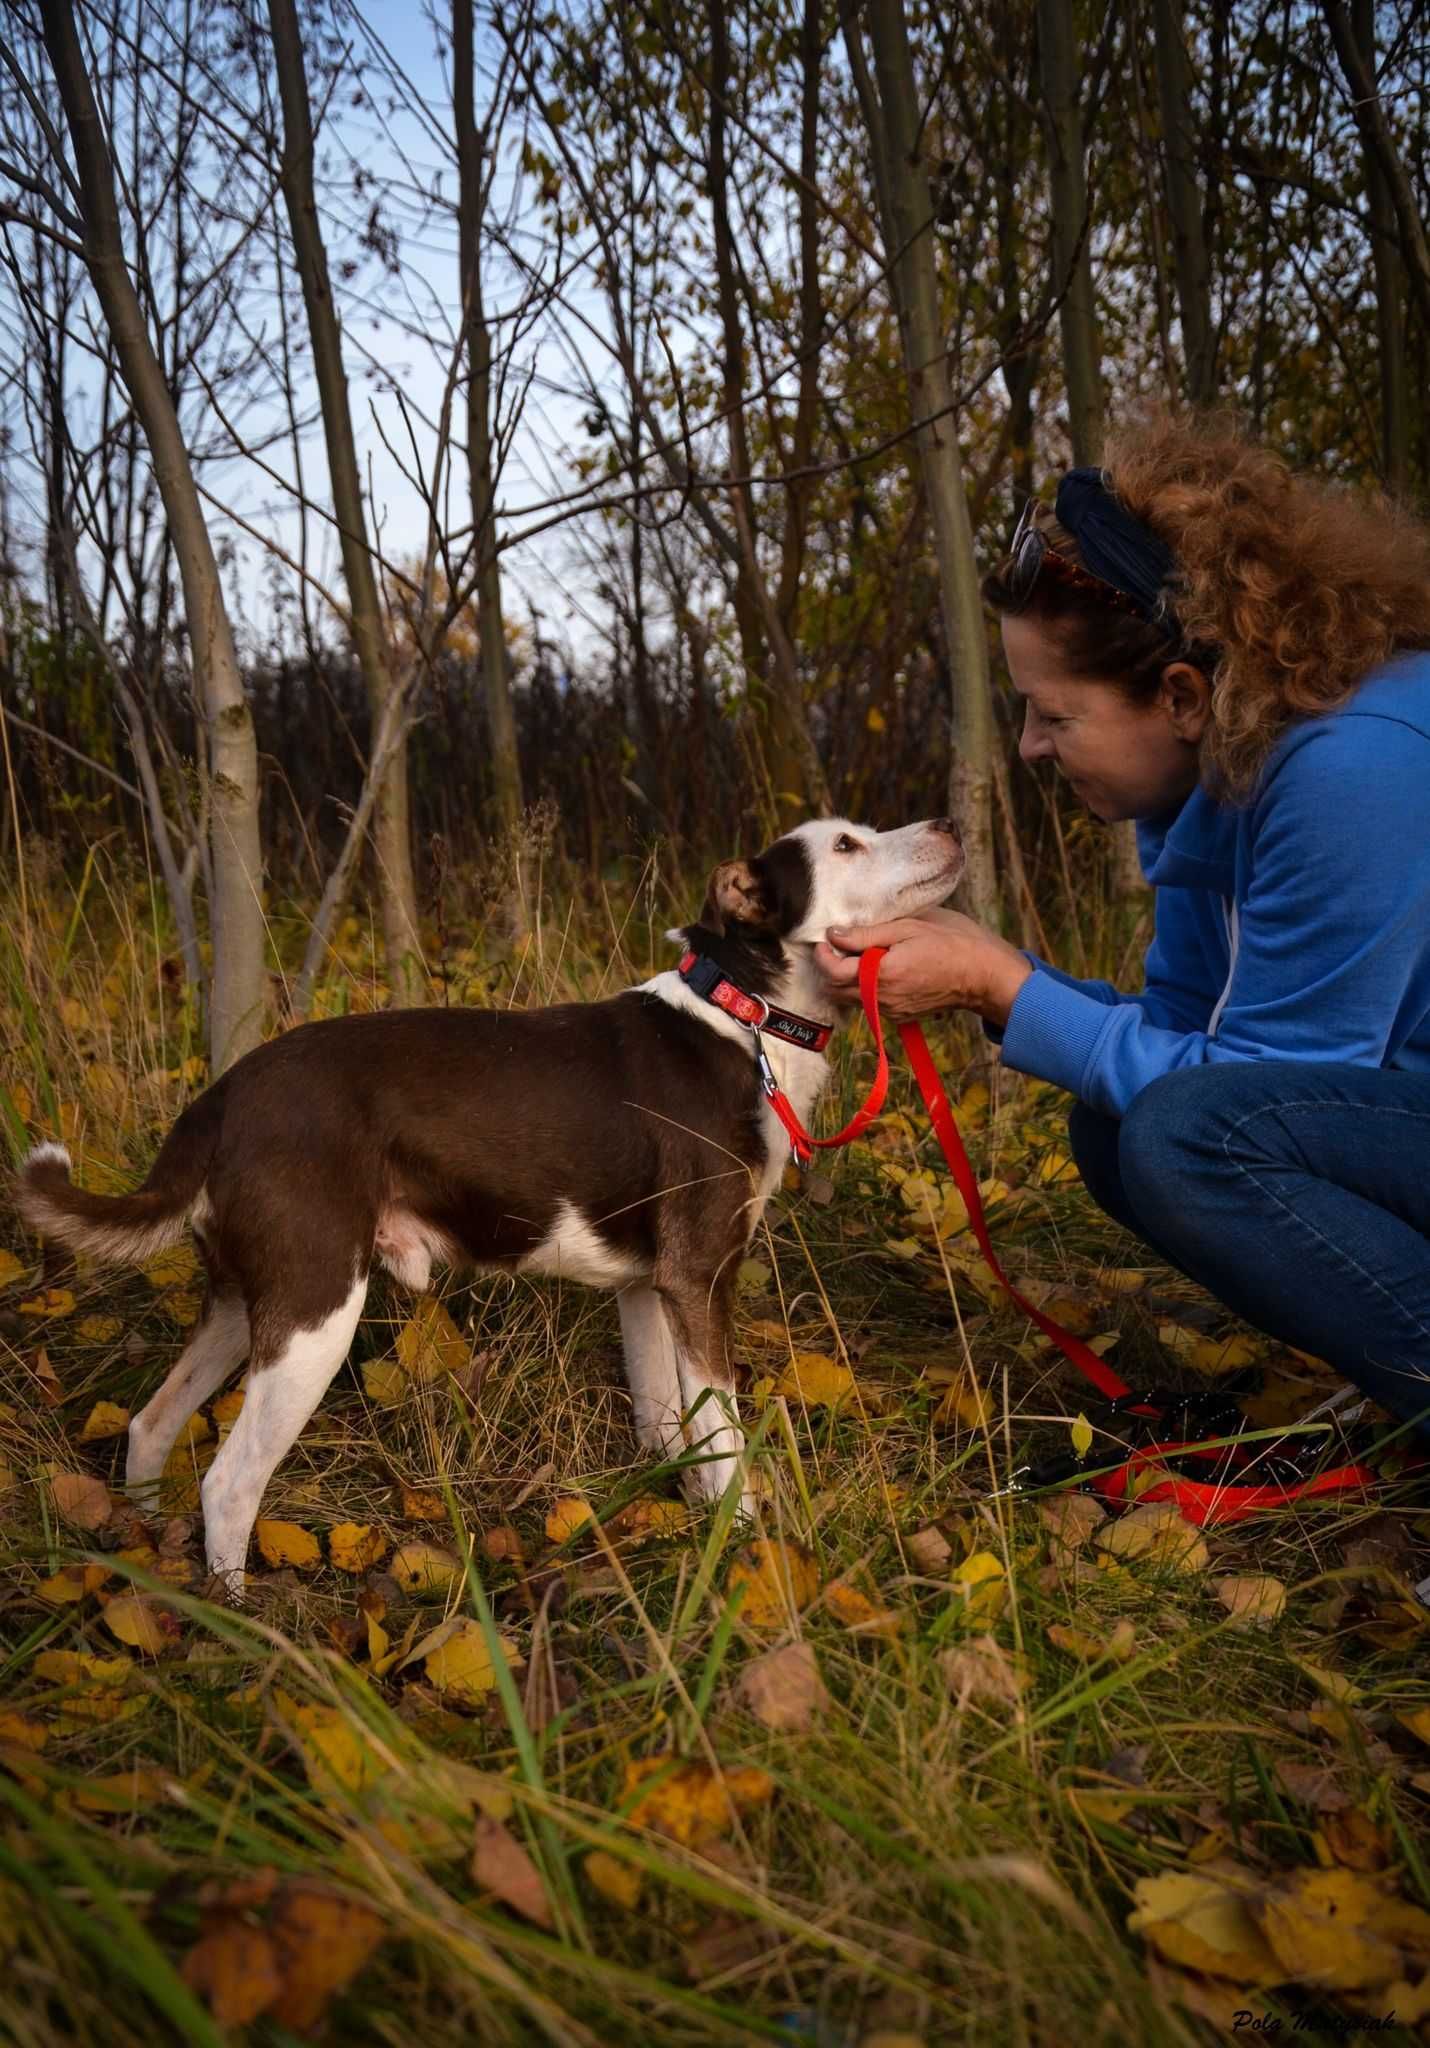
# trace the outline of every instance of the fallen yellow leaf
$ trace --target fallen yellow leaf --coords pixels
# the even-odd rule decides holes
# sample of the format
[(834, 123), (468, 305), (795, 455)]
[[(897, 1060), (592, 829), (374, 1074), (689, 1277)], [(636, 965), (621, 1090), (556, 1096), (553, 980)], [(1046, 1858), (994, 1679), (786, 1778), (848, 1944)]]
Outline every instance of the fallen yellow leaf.
[(336, 1568), (353, 1575), (362, 1575), (374, 1567), (386, 1554), (389, 1542), (382, 1531), (370, 1525), (343, 1523), (330, 1529), (328, 1540), (329, 1559)]
[(329, 1804), (361, 1793), (387, 1769), (355, 1720), (337, 1707), (321, 1703), (302, 1703), (278, 1689), (273, 1698), (294, 1732), (300, 1748), (307, 1776), (315, 1792)]
[(443, 1303), (430, 1295), (421, 1297), (413, 1315), (399, 1333), (396, 1345), (398, 1363), (411, 1380), (419, 1384), (431, 1384), (446, 1374), (463, 1370), (471, 1361), (470, 1347)]
[(88, 1653), (61, 1649), (41, 1651), (34, 1659), (33, 1668), (36, 1676), (60, 1685), (88, 1685), (105, 1688), (122, 1688), (135, 1670), (132, 1658), (124, 1657), (102, 1657)]
[(885, 1637), (897, 1634), (907, 1625), (907, 1616), (897, 1610), (879, 1606), (857, 1587), (844, 1580), (835, 1580), (825, 1588), (824, 1605), (845, 1627), (860, 1634)]
[(75, 1296), (71, 1290), (64, 1288), (49, 1288), (38, 1295), (19, 1302), (19, 1312), (24, 1315), (52, 1319), (62, 1318), (73, 1312), (75, 1305)]
[(301, 1526), (285, 1521), (260, 1518), (255, 1525), (255, 1534), (260, 1554), (266, 1563), (275, 1568), (316, 1569), (322, 1562), (321, 1547), (316, 1537)]
[(1140, 1934), (1165, 1960), (1249, 1987), (1265, 1987), (1280, 1981), (1286, 1974), (1252, 1918), (1246, 1898), (1207, 1870), (1166, 1872), (1139, 1878), (1134, 1888), (1135, 1908), (1128, 1918), (1128, 1930)]
[(448, 1512), (443, 1496), (434, 1490), (414, 1489), (402, 1482), (400, 1489), (401, 1495), (400, 1519), (411, 1521), (447, 1522)]
[(37, 1596), (52, 1605), (76, 1604), (103, 1585), (112, 1574), (105, 1567), (96, 1565), (66, 1567), (38, 1583), (35, 1588)]
[(7, 1250), (0, 1250), (0, 1287), (8, 1287), (25, 1274), (29, 1269), (16, 1255)]
[(130, 1415), (127, 1409), (109, 1401), (99, 1401), (93, 1406), (80, 1432), (79, 1441), (86, 1442), (110, 1439), (123, 1433), (129, 1426)]
[(741, 1767), (717, 1774), (706, 1761), (677, 1762), (657, 1756), (628, 1763), (623, 1797), (639, 1794), (627, 1815), (632, 1826), (645, 1827), (688, 1846), (698, 1846), (725, 1832), (739, 1816), (772, 1799), (775, 1785), (767, 1773), (754, 1767)]
[(561, 1544), (593, 1519), (593, 1511), (586, 1501), (574, 1497), (556, 1502), (546, 1517), (545, 1529), (548, 1540), (554, 1544)]
[(129, 1769), (113, 1775), (86, 1778), (71, 1791), (69, 1796), (73, 1804), (86, 1811), (102, 1813), (139, 1813), (156, 1804), (163, 1796), (166, 1779), (158, 1770), (136, 1764)]
[(177, 1628), (165, 1628), (159, 1609), (144, 1595), (136, 1592), (116, 1594), (103, 1608), (103, 1622), (117, 1640), (148, 1655), (160, 1655), (177, 1638)]
[(814, 1598), (820, 1584), (812, 1557), (800, 1547), (769, 1538), (760, 1538), (738, 1556), (727, 1578), (727, 1595), (743, 1589), (738, 1618), (750, 1628), (771, 1630), (784, 1627)]
[(643, 1887), (642, 1872), (633, 1865), (625, 1862), (606, 1851), (597, 1849), (588, 1853), (583, 1862), (584, 1875), (595, 1891), (609, 1903), (632, 1912), (639, 1904)]
[(853, 1392), (855, 1381), (850, 1368), (819, 1352), (797, 1352), (776, 1382), (775, 1392), (808, 1407), (825, 1406), (836, 1407)]
[(382, 1407), (393, 1407), (399, 1405), (407, 1395), (410, 1383), (401, 1366), (391, 1361), (366, 1361), (362, 1368), (364, 1390), (370, 1400)]
[(6, 1747), (34, 1753), (42, 1751), (47, 1745), (50, 1732), (43, 1724), (13, 1712), (0, 1712), (0, 1752)]
[[(100, 1344), (113, 1342), (123, 1334), (123, 1323), (120, 1317), (103, 1315), (91, 1315), (83, 1318), (77, 1325), (77, 1334), (84, 1342)], [(101, 1402), (100, 1407), (111, 1405)]]
[(1125, 1662), (1133, 1653), (1135, 1645), (1135, 1629), (1132, 1622), (1124, 1618), (1117, 1623), (1106, 1640), (1068, 1625), (1052, 1624), (1047, 1628), (1048, 1638), (1055, 1646), (1071, 1655), (1090, 1661), (1108, 1658), (1117, 1662)]
[(1002, 1561), (990, 1551), (978, 1551), (969, 1556), (952, 1569), (951, 1586), (955, 1601), (961, 1603), (963, 1620), (986, 1627), (1000, 1616), (1008, 1597), (1008, 1582)]
[(388, 1570), (404, 1592), (415, 1593), (420, 1597), (443, 1594), (463, 1573), (463, 1564), (451, 1551), (424, 1540), (415, 1540), (399, 1546), (389, 1561)]
[[(480, 1624), (471, 1617), (459, 1616), (449, 1620), (416, 1645), (406, 1661), (422, 1659), (427, 1680), (449, 1700), (460, 1705), (478, 1705), (496, 1685), (496, 1675), (487, 1638)], [(514, 1641), (503, 1634), (496, 1638), (507, 1665), (518, 1668), (523, 1661)]]
[(1349, 1868), (1324, 1870), (1302, 1869), (1291, 1873), (1283, 1888), (1267, 1896), (1259, 1912), (1261, 1929), (1285, 1975), (1310, 1986), (1334, 1992), (1372, 1988), (1403, 1974), (1402, 1952), (1430, 1962), (1430, 1912), (1388, 1895), (1373, 1879)]
[(242, 1388), (234, 1388), (222, 1394), (213, 1401), (211, 1409), (212, 1421), (220, 1439), (224, 1440), (232, 1429), (243, 1409), (246, 1394)]

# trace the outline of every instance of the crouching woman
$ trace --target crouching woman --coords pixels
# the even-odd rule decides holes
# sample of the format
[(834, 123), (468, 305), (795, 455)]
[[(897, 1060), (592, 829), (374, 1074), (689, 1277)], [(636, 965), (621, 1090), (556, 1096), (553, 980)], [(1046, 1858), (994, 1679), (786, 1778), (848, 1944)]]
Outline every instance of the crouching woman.
[(959, 1006), (982, 1015), (1008, 1065), (1072, 1092), (1071, 1143), (1084, 1183), (1099, 1205), (1255, 1327), (1326, 1360), (1430, 1443), (1430, 533), (1392, 504), (1299, 475), (1222, 425), (1161, 419), (1118, 436), (1102, 469), (1069, 472), (1050, 510), (1030, 505), (1008, 558), (984, 581), (1024, 713), (1023, 762), (1050, 761), (1097, 818), (1135, 821), (1141, 864), (1155, 892), (1155, 928), (1140, 994), (1068, 975), (953, 912), (831, 935), (820, 962), (836, 985), (851, 987), (861, 948), (888, 944), (880, 993), (894, 1018)]

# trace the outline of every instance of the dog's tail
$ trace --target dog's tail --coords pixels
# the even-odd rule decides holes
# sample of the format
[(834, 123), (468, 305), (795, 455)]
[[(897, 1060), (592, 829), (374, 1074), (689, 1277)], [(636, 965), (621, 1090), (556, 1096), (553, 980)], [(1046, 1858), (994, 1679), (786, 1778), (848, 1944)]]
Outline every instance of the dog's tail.
[(212, 1088), (185, 1112), (170, 1131), (142, 1188), (117, 1197), (99, 1195), (76, 1186), (70, 1176), (71, 1158), (64, 1145), (44, 1142), (30, 1152), (18, 1171), (14, 1192), (16, 1205), (29, 1228), (42, 1237), (107, 1263), (142, 1264), (181, 1237), (202, 1191), (218, 1141), (220, 1113)]

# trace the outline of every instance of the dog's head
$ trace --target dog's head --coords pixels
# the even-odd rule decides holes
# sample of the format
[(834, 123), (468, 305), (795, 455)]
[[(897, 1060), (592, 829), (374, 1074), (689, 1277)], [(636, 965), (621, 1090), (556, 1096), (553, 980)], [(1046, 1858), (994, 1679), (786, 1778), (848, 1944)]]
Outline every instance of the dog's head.
[(699, 923), (683, 935), (713, 954), (724, 950), (707, 942), (712, 937), (762, 957), (776, 970), (786, 960), (785, 947), (814, 946), (829, 929), (878, 923), (940, 904), (956, 887), (965, 862), (957, 829), (948, 818), (937, 818), (883, 833), (844, 819), (810, 821), (787, 833), (755, 857), (724, 861), (714, 869)]

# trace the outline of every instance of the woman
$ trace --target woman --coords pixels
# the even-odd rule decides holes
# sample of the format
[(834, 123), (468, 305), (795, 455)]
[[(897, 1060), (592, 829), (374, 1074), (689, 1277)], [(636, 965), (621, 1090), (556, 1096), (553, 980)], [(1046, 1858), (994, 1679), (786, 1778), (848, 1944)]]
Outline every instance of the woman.
[(981, 1015), (1009, 1065), (1071, 1091), (1070, 1141), (1083, 1180), (1099, 1205), (1255, 1326), (1330, 1363), (1430, 1443), (1430, 533), (1395, 506), (1298, 475), (1221, 424), (1159, 419), (1118, 438), (1102, 471), (1073, 470), (1058, 487), (1055, 516), (1030, 506), (1010, 556), (983, 585), (1000, 616), (1010, 678), (1026, 709), (1021, 758), (1053, 763), (1096, 817), (1135, 820), (1143, 868), (1155, 891), (1155, 928), (1140, 995), (1068, 976), (952, 912), (830, 935), (820, 963), (836, 986), (851, 987), (861, 948), (889, 945), (880, 994), (893, 1018), (958, 1006)]

